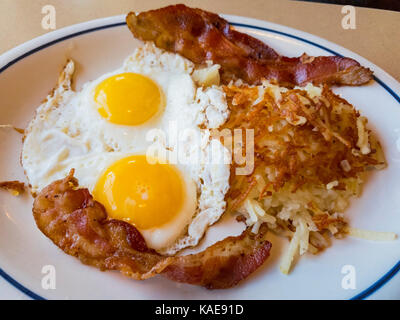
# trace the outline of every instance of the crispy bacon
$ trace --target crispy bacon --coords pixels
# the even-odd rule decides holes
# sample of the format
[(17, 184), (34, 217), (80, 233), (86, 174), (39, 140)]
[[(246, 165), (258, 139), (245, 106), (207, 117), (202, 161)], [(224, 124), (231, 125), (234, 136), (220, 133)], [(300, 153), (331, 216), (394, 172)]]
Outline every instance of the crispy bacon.
[(24, 193), (25, 189), (25, 185), (23, 182), (17, 181), (3, 181), (5, 182), (0, 182), (0, 188), (6, 190), (7, 190), (12, 194), (16, 196), (20, 195), (20, 194)]
[(183, 256), (163, 256), (148, 247), (139, 231), (132, 225), (122, 221), (107, 218), (107, 214), (103, 206), (92, 198), (88, 190), (83, 188), (78, 188), (78, 182), (73, 176), (73, 170), (65, 179), (54, 182), (42, 190), (34, 201), (33, 212), (35, 220), (40, 230), (65, 252), (80, 259), (83, 263), (94, 266), (102, 270), (117, 270), (132, 278), (140, 280), (145, 279), (161, 274), (172, 280), (206, 287), (210, 289), (229, 288), (248, 276), (261, 265), (268, 258), (271, 244), (265, 240), (266, 226), (256, 235), (252, 234), (249, 229), (244, 231), (239, 237), (229, 237), (209, 247), (200, 253)]
[(157, 47), (180, 54), (197, 64), (202, 64), (209, 60), (221, 65), (221, 77), (225, 84), (234, 79), (242, 79), (250, 84), (259, 84), (264, 79), (276, 81), (280, 84), (289, 86), (300, 85), (310, 82), (315, 84), (362, 85), (372, 79), (372, 71), (363, 67), (356, 61), (350, 58), (335, 56), (310, 57), (305, 54), (299, 57), (293, 58), (282, 56), (266, 44), (246, 34), (241, 33), (233, 29), (226, 20), (213, 13), (179, 4), (141, 13), (137, 15), (133, 12), (129, 13), (126, 18), (128, 26), (135, 37), (145, 41), (153, 41)]
[(237, 237), (229, 237), (217, 243), (200, 253), (188, 256), (175, 257), (173, 262), (163, 272), (170, 280), (204, 286), (209, 289), (220, 289), (229, 288), (235, 285), (240, 281), (244, 279), (262, 265), (265, 260), (269, 255), (272, 244), (264, 239), (267, 228), (264, 224), (257, 235), (251, 233), (251, 228), (249, 228)]

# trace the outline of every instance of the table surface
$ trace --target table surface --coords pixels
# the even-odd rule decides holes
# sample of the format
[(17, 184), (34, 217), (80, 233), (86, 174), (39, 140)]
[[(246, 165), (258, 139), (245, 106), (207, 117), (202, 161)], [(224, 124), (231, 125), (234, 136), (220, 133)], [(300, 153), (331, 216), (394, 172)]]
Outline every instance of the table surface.
[[(284, 25), (317, 35), (353, 51), (374, 63), (400, 81), (400, 65), (398, 58), (400, 47), (400, 12), (361, 8), (356, 8), (356, 29), (343, 29), (341, 21), (344, 16), (341, 5), (331, 5), (297, 1), (275, 0), (252, 0), (248, 3), (241, 0), (181, 0), (177, 2), (215, 12), (251, 17)], [(70, 25), (98, 18), (126, 13), (132, 10), (141, 11), (158, 8), (178, 1), (158, 0), (53, 0), (0, 0), (0, 54), (33, 38), (48, 32), (42, 28), (41, 22), (43, 17), (42, 7), (46, 5), (53, 5), (56, 10), (56, 25), (57, 29)], [(0, 278), (0, 299), (23, 299), (27, 297), (9, 285), (4, 279)], [(400, 276), (386, 284), (387, 290), (380, 290), (370, 298), (395, 298), (384, 293), (394, 291), (387, 287), (400, 287)]]
[(178, 1), (158, 0), (52, 0), (0, 0), (0, 54), (24, 42), (47, 32), (41, 25), (43, 15), (41, 11), (44, 5), (53, 5), (56, 10), (56, 25), (57, 29), (73, 24), (97, 18), (127, 13), (132, 10), (139, 11), (153, 9), (178, 2), (185, 3), (191, 6), (206, 9), (214, 12), (238, 15), (261, 19), (295, 28), (321, 37), (338, 44), (359, 54), (382, 68), (398, 80), (400, 80), (400, 64), (397, 59), (400, 48), (400, 12), (363, 8), (356, 8), (356, 29), (343, 29), (341, 21), (344, 16), (341, 12), (343, 6), (296, 1), (278, 0), (252, 0), (246, 3), (242, 0), (182, 0)]

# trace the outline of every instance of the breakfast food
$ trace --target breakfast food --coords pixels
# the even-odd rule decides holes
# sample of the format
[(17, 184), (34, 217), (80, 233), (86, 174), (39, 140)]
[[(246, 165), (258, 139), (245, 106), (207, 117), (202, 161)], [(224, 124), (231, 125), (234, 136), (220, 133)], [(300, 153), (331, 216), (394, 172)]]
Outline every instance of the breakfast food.
[[(280, 55), (266, 44), (248, 35), (239, 32), (232, 28), (227, 21), (215, 14), (181, 5), (176, 5), (137, 14), (131, 12), (126, 19), (128, 26), (135, 37), (145, 41), (152, 41), (156, 46), (172, 52), (176, 52), (199, 64), (210, 60), (221, 65), (220, 72), (231, 116), (221, 129), (254, 131), (254, 170), (244, 175), (234, 175), (235, 163), (231, 166), (230, 187), (227, 212), (239, 212), (239, 218), (255, 231), (264, 223), (274, 232), (292, 239), (289, 248), (282, 260), (281, 271), (288, 274), (295, 254), (308, 252), (317, 253), (330, 244), (329, 236), (343, 237), (345, 233), (356, 235), (361, 233), (349, 227), (343, 214), (351, 197), (360, 195), (364, 176), (369, 169), (383, 169), (386, 164), (380, 144), (366, 126), (367, 122), (351, 104), (331, 91), (327, 85), (362, 85), (372, 80), (372, 72), (352, 59), (338, 56), (312, 57), (305, 54), (297, 58), (289, 58)], [(391, 233), (374, 234), (366, 232), (373, 239), (393, 239), (395, 235)], [(231, 151), (233, 156), (246, 154), (246, 143)]]
[[(232, 84), (224, 87), (231, 112), (229, 120), (223, 127), (231, 129), (254, 129), (255, 170), (245, 176), (232, 175), (229, 196), (230, 210), (235, 210), (244, 215), (246, 224), (256, 232), (262, 223), (267, 223), (270, 230), (291, 239), (291, 248), (283, 260), (281, 267), (282, 273), (288, 273), (295, 254), (316, 253), (329, 246), (330, 236), (341, 237), (346, 233), (347, 221), (343, 213), (348, 206), (350, 198), (360, 195), (363, 182), (367, 170), (384, 168), (386, 164), (380, 144), (366, 127), (367, 120), (348, 102), (334, 93), (327, 87), (317, 87), (310, 84), (302, 88), (286, 89), (265, 81), (261, 86), (236, 85)], [(244, 152), (240, 149), (236, 152)]]
[[(366, 171), (371, 168), (382, 169), (386, 164), (381, 146), (367, 126), (367, 120), (348, 102), (332, 92), (328, 84), (361, 85), (372, 79), (372, 72), (353, 59), (342, 57), (310, 57), (288, 58), (280, 55), (263, 42), (235, 30), (219, 15), (179, 5), (137, 14), (132, 12), (127, 15), (127, 23), (134, 36), (146, 42), (127, 57), (122, 67), (87, 83), (78, 92), (72, 89), (75, 61), (69, 60), (60, 75), (58, 84), (38, 108), (35, 116), (25, 131), (21, 161), (34, 197), (33, 214), (38, 228), (64, 252), (102, 270), (117, 270), (129, 277), (139, 280), (161, 275), (175, 281), (217, 289), (232, 287), (256, 270), (269, 256), (272, 244), (265, 239), (269, 230), (290, 239), (289, 249), (283, 256), (281, 271), (288, 274), (295, 254), (316, 253), (329, 246), (329, 236), (341, 237), (348, 233), (368, 237), (365, 232), (350, 228), (343, 213), (351, 197), (359, 195)], [(197, 253), (185, 254), (183, 248), (196, 248), (207, 231), (224, 214), (231, 214), (244, 223), (245, 229), (241, 235), (228, 237)], [(247, 136), (248, 131), (253, 133), (253, 141), (232, 141), (233, 133)], [(248, 172), (237, 174), (254, 159), (247, 158), (248, 150), (255, 158)], [(245, 162), (231, 161), (245, 154)], [(390, 237), (380, 234), (381, 239)]]
[[(134, 223), (146, 240), (149, 246), (161, 253), (172, 254), (186, 247), (196, 245), (209, 225), (217, 221), (225, 209), (224, 197), (228, 189), (229, 164), (214, 164), (200, 161), (172, 163), (168, 160), (172, 149), (181, 151), (179, 155), (192, 155), (195, 149), (199, 154), (200, 159), (206, 158), (212, 149), (214, 156), (222, 156), (228, 151), (217, 141), (202, 141), (201, 137), (210, 129), (221, 125), (228, 116), (226, 101), (222, 89), (215, 87), (197, 87), (193, 79), (194, 65), (189, 61), (175, 54), (167, 53), (149, 44), (136, 50), (125, 62), (123, 67), (85, 85), (79, 93), (70, 89), (74, 68), (73, 60), (68, 62), (54, 91), (38, 109), (36, 115), (26, 131), (22, 154), (22, 164), (34, 193), (56, 180), (64, 178), (73, 167), (80, 186), (87, 188), (106, 208), (111, 217)], [(172, 139), (173, 130), (189, 129), (198, 135), (198, 139)], [(155, 161), (167, 163), (147, 164), (148, 151), (156, 146)], [(154, 127), (165, 135), (149, 140), (148, 135)], [(171, 129), (171, 124), (175, 123), (176, 127)], [(142, 106), (134, 110), (135, 105)]]
[[(69, 60), (60, 75), (58, 84), (38, 109), (25, 134), (21, 160), (33, 193), (37, 195), (33, 209), (35, 219), (40, 230), (65, 252), (76, 256), (83, 262), (104, 269), (117, 270), (136, 279), (145, 279), (160, 273), (173, 280), (201, 285), (210, 288), (223, 288), (232, 286), (252, 272), (267, 259), (271, 245), (265, 238), (265, 232), (256, 236), (248, 230), (240, 236), (227, 238), (198, 254), (179, 257), (173, 255), (184, 248), (195, 246), (209, 226), (218, 220), (225, 210), (225, 196), (229, 187), (229, 164), (207, 161), (211, 153), (216, 160), (230, 154), (217, 139), (210, 139), (209, 130), (220, 126), (229, 115), (223, 90), (215, 86), (206, 86), (220, 81), (213, 65), (198, 69), (189, 61), (175, 54), (167, 53), (147, 43), (135, 51), (125, 62), (123, 67), (83, 86), (81, 92), (74, 92), (71, 87), (75, 63)], [(170, 162), (169, 157), (175, 149), (181, 149), (180, 156), (198, 154), (200, 158), (186, 164)], [(190, 136), (186, 139), (173, 140), (170, 122), (176, 122), (176, 130), (191, 129), (200, 139)], [(148, 135), (152, 128), (163, 129), (164, 136), (153, 135), (149, 141)], [(157, 153), (149, 158), (148, 151), (155, 146)]]
[(248, 230), (236, 237), (229, 237), (209, 247), (205, 251), (195, 254), (183, 256), (164, 256), (149, 248), (141, 234), (133, 225), (120, 220), (109, 219), (102, 205), (93, 199), (88, 190), (83, 188), (77, 189), (78, 181), (73, 177), (73, 170), (66, 178), (53, 183), (41, 191), (34, 201), (33, 213), (39, 229), (57, 245), (68, 254), (78, 257), (83, 263), (95, 266), (102, 270), (119, 270), (125, 275), (135, 279), (141, 280), (149, 278), (157, 274), (161, 274), (175, 281), (199, 285), (212, 289), (219, 289), (231, 287), (246, 277), (262, 264), (269, 255), (271, 244), (265, 240), (265, 228), (257, 236)]
[(371, 70), (361, 66), (358, 62), (350, 58), (334, 56), (322, 57), (312, 57), (305, 54), (296, 58), (290, 58), (279, 55), (276, 51), (261, 41), (233, 29), (226, 20), (213, 13), (198, 9), (189, 8), (181, 4), (137, 14), (133, 12), (129, 13), (126, 19), (128, 26), (135, 37), (145, 41), (153, 41), (159, 48), (178, 53), (196, 63), (201, 64), (209, 60), (221, 65), (222, 81), (226, 83), (233, 79), (241, 79), (250, 84), (259, 84), (264, 79), (273, 80), (282, 85), (303, 85), (310, 82), (317, 84), (362, 85), (373, 79)]

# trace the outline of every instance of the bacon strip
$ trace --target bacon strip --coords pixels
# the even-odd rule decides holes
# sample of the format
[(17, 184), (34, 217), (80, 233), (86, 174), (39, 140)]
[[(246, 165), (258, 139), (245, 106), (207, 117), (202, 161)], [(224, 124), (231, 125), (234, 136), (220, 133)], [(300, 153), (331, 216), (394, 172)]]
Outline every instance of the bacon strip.
[(16, 196), (20, 195), (20, 194), (24, 193), (25, 189), (25, 185), (23, 182), (17, 181), (3, 181), (5, 182), (0, 182), (0, 189), (8, 190), (10, 193)]
[(266, 226), (256, 235), (252, 234), (249, 229), (245, 231), (239, 237), (229, 237), (209, 247), (200, 253), (184, 256), (162, 256), (146, 246), (145, 240), (135, 227), (125, 222), (107, 218), (107, 214), (103, 206), (92, 198), (88, 190), (83, 188), (78, 189), (78, 182), (73, 176), (73, 170), (65, 179), (54, 182), (41, 191), (34, 201), (33, 214), (39, 229), (66, 253), (76, 257), (86, 264), (94, 266), (102, 270), (117, 270), (132, 278), (140, 280), (145, 279), (161, 274), (172, 280), (187, 283), (203, 286), (210, 289), (228, 288), (233, 286), (256, 270), (268, 258), (271, 244), (265, 240)]
[(272, 80), (286, 86), (301, 85), (310, 82), (316, 84), (361, 85), (366, 83), (372, 79), (372, 71), (363, 67), (356, 61), (350, 58), (335, 56), (310, 57), (305, 54), (296, 58), (285, 57), (280, 55), (266, 44), (246, 34), (241, 33), (233, 29), (227, 21), (215, 14), (198, 9), (190, 8), (180, 4), (149, 11), (138, 14), (131, 12), (127, 15), (126, 20), (129, 28), (135, 37), (145, 41), (153, 41), (157, 47), (180, 54), (197, 64), (202, 64), (209, 60), (221, 65), (221, 77), (225, 84), (234, 79), (242, 79), (250, 84), (258, 84), (264, 79)]

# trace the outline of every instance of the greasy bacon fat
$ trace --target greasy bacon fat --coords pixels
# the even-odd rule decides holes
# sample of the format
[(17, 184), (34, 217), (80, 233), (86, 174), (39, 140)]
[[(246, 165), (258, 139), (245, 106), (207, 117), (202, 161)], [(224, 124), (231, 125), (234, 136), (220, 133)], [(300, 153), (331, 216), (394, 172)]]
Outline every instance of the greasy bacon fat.
[(178, 53), (198, 64), (203, 64), (210, 60), (221, 65), (222, 80), (226, 83), (233, 79), (241, 79), (250, 84), (258, 84), (263, 79), (273, 80), (283, 85), (300, 85), (310, 82), (317, 84), (360, 85), (366, 83), (372, 79), (372, 72), (368, 69), (363, 67), (356, 61), (347, 57), (331, 56), (310, 57), (304, 54), (300, 57), (292, 58), (281, 56), (274, 50), (264, 43), (246, 34), (241, 33), (231, 28), (228, 22), (217, 15), (203, 10), (190, 8), (181, 4), (141, 13), (137, 15), (133, 12), (129, 13), (126, 19), (128, 26), (135, 37), (145, 41), (153, 41), (159, 48)]
[(94, 200), (87, 189), (78, 188), (78, 182), (73, 176), (73, 170), (65, 179), (56, 181), (42, 190), (35, 200), (33, 208), (34, 217), (40, 230), (65, 252), (80, 259), (83, 263), (91, 265), (103, 270), (117, 270), (132, 278), (140, 280), (145, 279), (161, 274), (172, 280), (206, 287), (210, 289), (227, 288), (235, 285), (254, 271), (268, 258), (271, 244), (265, 240), (266, 226), (263, 226), (258, 235), (254, 235), (248, 230), (238, 237), (230, 237), (217, 243), (200, 253), (184, 256), (163, 256), (148, 248), (142, 236), (134, 226), (125, 222), (108, 218), (103, 206)]

